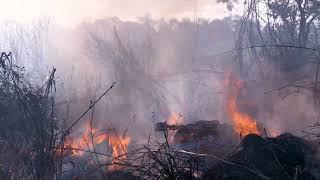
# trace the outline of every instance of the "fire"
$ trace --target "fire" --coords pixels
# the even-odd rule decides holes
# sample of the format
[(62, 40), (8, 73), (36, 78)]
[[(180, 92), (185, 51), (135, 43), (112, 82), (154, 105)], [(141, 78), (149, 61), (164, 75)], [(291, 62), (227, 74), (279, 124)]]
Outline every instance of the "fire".
[[(64, 144), (64, 152), (61, 152), (61, 150), (57, 151), (56, 156), (62, 158), (70, 155), (74, 157), (79, 157), (83, 155), (87, 150), (92, 150), (94, 146), (100, 144), (104, 142), (108, 142), (110, 147), (112, 148), (112, 166), (110, 166), (108, 170), (118, 170), (122, 169), (121, 165), (118, 164), (125, 162), (123, 161), (127, 159), (126, 153), (127, 155), (128, 146), (131, 140), (130, 137), (124, 136), (120, 136), (114, 135), (110, 133), (99, 133), (98, 129), (93, 128), (89, 125), (87, 125), (83, 134), (79, 138), (75, 139), (67, 139)], [(106, 149), (108, 148), (107, 146)]]
[(169, 125), (181, 125), (183, 122), (183, 118), (181, 114), (171, 113), (170, 117), (166, 120), (166, 123)]
[(229, 75), (225, 83), (226, 83), (228, 90), (229, 90), (227, 102), (227, 111), (229, 115), (233, 122), (235, 132), (242, 135), (243, 136), (245, 136), (252, 133), (259, 134), (260, 134), (259, 129), (258, 131), (256, 120), (253, 118), (248, 114), (240, 111), (237, 105), (237, 98), (243, 85), (243, 82), (235, 77), (231, 75)]
[[(171, 114), (167, 120), (166, 121), (167, 124), (170, 125), (180, 125), (182, 124), (184, 120), (181, 114), (171, 113)], [(168, 141), (169, 143), (173, 143), (174, 141), (174, 137), (177, 131), (178, 130), (169, 130), (168, 133)]]
[(71, 149), (71, 155), (74, 156), (81, 156), (83, 155), (85, 151), (83, 150), (89, 150), (93, 148), (93, 146), (100, 144), (107, 139), (107, 137), (106, 133), (98, 134), (98, 130), (94, 128), (92, 128), (88, 123), (85, 128), (84, 133), (79, 138), (75, 139), (68, 139), (65, 143), (65, 148), (67, 149)]
[(126, 155), (128, 148), (128, 146), (131, 140), (129, 137), (123, 136), (109, 135), (109, 139), (108, 140), (109, 144), (112, 148), (112, 155), (113, 157), (112, 164), (109, 168), (110, 171), (115, 170), (120, 170), (123, 168), (119, 164), (123, 163), (124, 159), (125, 161), (127, 157)]
[(270, 128), (269, 133), (271, 137), (276, 137), (280, 135), (281, 133), (281, 131), (277, 129), (271, 129)]

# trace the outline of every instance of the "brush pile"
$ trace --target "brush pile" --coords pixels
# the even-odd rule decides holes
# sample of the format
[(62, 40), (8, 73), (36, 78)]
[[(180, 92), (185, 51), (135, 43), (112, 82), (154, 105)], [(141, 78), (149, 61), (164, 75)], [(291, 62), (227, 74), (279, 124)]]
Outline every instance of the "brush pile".
[(2, 52), (0, 59), (0, 147), (0, 179), (32, 179), (53, 179), (56, 169), (53, 153), (54, 148), (57, 123), (54, 113), (54, 101), (51, 97), (51, 93), (54, 89), (55, 79), (54, 81), (55, 68), (51, 73), (45, 84), (41, 87), (33, 86), (23, 68), (16, 66), (12, 61), (12, 53), (6, 53)]
[(315, 146), (309, 142), (305, 141), (305, 140), (287, 133), (286, 133), (274, 138), (264, 138), (255, 134), (248, 134), (242, 141), (239, 148), (229, 156), (224, 159), (230, 163), (218, 162), (208, 170), (205, 176), (205, 179), (280, 179), (319, 179), (318, 172), (319, 164), (316, 158), (317, 152)]
[(173, 145), (180, 149), (200, 153), (212, 154), (220, 156), (226, 155), (230, 150), (235, 148), (238, 144), (239, 138), (236, 133), (234, 133), (232, 126), (226, 124), (222, 124), (216, 120), (211, 121), (202, 120), (192, 123), (184, 125), (168, 125), (165, 123), (156, 123), (156, 131), (164, 131), (170, 133), (170, 131), (174, 131)]
[(172, 146), (178, 149), (183, 149), (179, 152), (185, 152), (194, 157), (198, 157), (199, 161), (205, 162), (206, 168), (202, 168), (202, 174), (201, 179), (226, 179), (230, 180), (245, 179), (320, 179), (319, 170), (320, 164), (317, 158), (317, 153), (318, 143), (311, 142), (288, 133), (282, 134), (274, 138), (261, 136), (256, 134), (250, 134), (241, 139), (235, 134), (230, 126), (225, 124), (221, 124), (217, 121), (199, 121), (194, 123), (185, 125), (178, 125), (171, 126), (164, 123), (158, 123), (155, 130), (164, 130), (166, 126), (168, 131), (175, 130), (174, 143)]

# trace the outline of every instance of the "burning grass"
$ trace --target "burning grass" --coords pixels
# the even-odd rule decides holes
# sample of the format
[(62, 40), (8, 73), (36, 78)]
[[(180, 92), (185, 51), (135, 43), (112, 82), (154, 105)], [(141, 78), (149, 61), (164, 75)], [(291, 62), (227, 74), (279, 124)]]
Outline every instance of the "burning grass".
[[(114, 84), (90, 105), (70, 126), (62, 127), (56, 115), (57, 111), (53, 96), (55, 88), (55, 68), (51, 73), (45, 84), (40, 87), (30, 84), (23, 70), (14, 64), (10, 58), (0, 60), (0, 119), (1, 123), (0, 132), (0, 179), (75, 179), (108, 179), (112, 178), (149, 179), (220, 179), (258, 178), (267, 179), (273, 178), (290, 179), (314, 179), (318, 177), (312, 172), (317, 170), (317, 163), (311, 163), (310, 159), (315, 158), (315, 151), (306, 141), (288, 134), (282, 135), (275, 138), (261, 137), (261, 133), (257, 126), (256, 120), (246, 113), (242, 112), (238, 106), (238, 97), (243, 85), (240, 80), (231, 75), (227, 79), (224, 85), (228, 88), (227, 111), (233, 123), (230, 132), (226, 130), (229, 126), (221, 124), (217, 121), (200, 121), (194, 124), (184, 125), (185, 120), (181, 114), (172, 113), (165, 123), (156, 124), (156, 129), (161, 129), (164, 137), (163, 141), (150, 136), (147, 144), (135, 145), (133, 139), (127, 133), (127, 128), (121, 135), (113, 127), (106, 130), (93, 127), (93, 118), (89, 119), (85, 125), (81, 134), (77, 136), (72, 134), (74, 128), (89, 112), (94, 113), (93, 108), (101, 98), (113, 88)], [(215, 149), (222, 149), (222, 145), (216, 142), (228, 139), (226, 132), (230, 134), (238, 133), (244, 137), (238, 147), (226, 147), (221, 154), (209, 148), (207, 154), (194, 151), (187, 151), (180, 146), (183, 142), (192, 143), (199, 141), (216, 146)], [(230, 140), (229, 144), (234, 142)]]
[(89, 125), (87, 125), (85, 131), (84, 129), (84, 133), (78, 138), (72, 139), (73, 138), (68, 138), (64, 143), (65, 145), (63, 146), (71, 148), (72, 156), (82, 156), (84, 153), (84, 151), (80, 151), (81, 149), (85, 150), (86, 149), (92, 149), (94, 145), (98, 145), (102, 143), (102, 142), (106, 140), (107, 136), (105, 133), (101, 133), (101, 131), (98, 135), (97, 129), (93, 128)]
[(116, 164), (126, 161), (126, 155), (128, 150), (128, 146), (130, 142), (130, 138), (129, 137), (112, 135), (108, 138), (109, 145), (112, 147), (112, 157), (113, 155), (112, 165), (107, 169), (112, 171), (115, 170), (121, 170), (122, 168), (122, 167)]
[[(80, 158), (85, 158), (89, 155), (98, 155), (95, 160), (97, 163), (101, 164), (101, 159), (105, 159), (105, 168), (108, 171), (118, 171), (123, 169), (123, 166), (121, 166), (121, 163), (125, 162), (127, 158), (126, 159), (129, 144), (132, 139), (125, 134), (119, 136), (113, 128), (107, 132), (102, 131), (92, 127), (89, 122), (87, 123), (84, 130), (82, 134), (77, 138), (68, 137), (68, 139), (64, 141), (63, 150), (64, 148), (64, 155), (59, 158), (64, 158), (70, 156), (75, 159)], [(99, 158), (101, 155), (107, 158)], [(58, 152), (61, 153), (61, 151)]]

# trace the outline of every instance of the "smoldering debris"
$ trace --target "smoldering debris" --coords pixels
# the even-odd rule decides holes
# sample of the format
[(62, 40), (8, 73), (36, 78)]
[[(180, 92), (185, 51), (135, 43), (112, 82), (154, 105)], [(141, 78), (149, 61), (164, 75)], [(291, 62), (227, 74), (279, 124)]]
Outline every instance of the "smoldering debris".
[(302, 179), (319, 179), (319, 162), (318, 158), (319, 148), (317, 141), (304, 139), (288, 133), (281, 134), (275, 137), (265, 137), (255, 134), (250, 134), (241, 139), (232, 129), (230, 125), (221, 124), (217, 121), (199, 121), (194, 123), (183, 125), (168, 125), (165, 123), (157, 123), (156, 130), (169, 134), (169, 131), (176, 131), (172, 145), (177, 151), (198, 156), (200, 161), (206, 162), (207, 170), (203, 169), (203, 174), (200, 178), (207, 179)]
[(318, 165), (319, 160), (317, 160), (318, 156), (317, 147), (314, 143), (305, 140), (288, 133), (284, 133), (274, 138), (263, 138), (260, 136), (255, 134), (251, 134), (245, 137), (241, 143), (241, 145), (238, 150), (231, 154), (226, 159), (230, 164), (219, 162), (206, 172), (205, 179), (261, 179), (318, 179), (319, 177)]
[(209, 121), (201, 120), (193, 123), (182, 125), (168, 125), (165, 123), (157, 123), (155, 130), (158, 131), (162, 131), (171, 135), (172, 131), (173, 140), (172, 143), (176, 148), (194, 152), (201, 153), (212, 154), (220, 156), (224, 156), (228, 154), (230, 150), (236, 147), (239, 141), (240, 136), (233, 131), (233, 127), (228, 124), (221, 124), (218, 120)]

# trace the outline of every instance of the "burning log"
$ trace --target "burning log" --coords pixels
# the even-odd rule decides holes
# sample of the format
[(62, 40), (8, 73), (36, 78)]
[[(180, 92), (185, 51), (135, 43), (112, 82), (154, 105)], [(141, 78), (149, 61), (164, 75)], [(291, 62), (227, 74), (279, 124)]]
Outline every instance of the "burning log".
[(173, 143), (177, 145), (182, 149), (195, 152), (202, 153), (206, 153), (218, 155), (224, 155), (237, 144), (238, 140), (237, 134), (234, 133), (232, 126), (225, 124), (221, 124), (218, 120), (208, 121), (202, 120), (194, 123), (183, 125), (169, 125), (164, 122), (157, 123), (155, 126), (155, 131), (176, 131), (175, 135), (174, 133)]
[(178, 130), (181, 125), (169, 125), (165, 122), (158, 122), (160, 123), (156, 123), (155, 127), (155, 131), (163, 131), (174, 130)]

